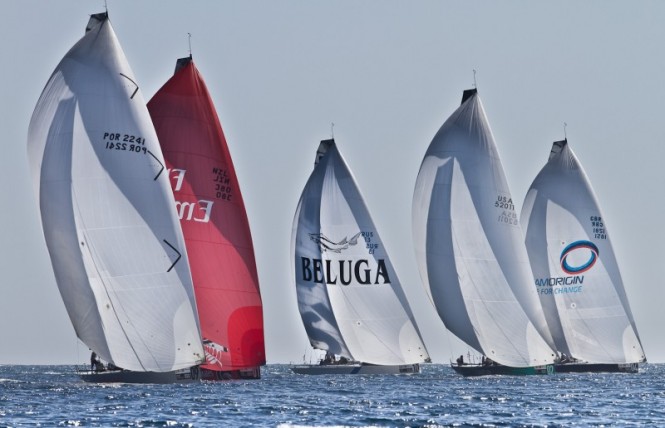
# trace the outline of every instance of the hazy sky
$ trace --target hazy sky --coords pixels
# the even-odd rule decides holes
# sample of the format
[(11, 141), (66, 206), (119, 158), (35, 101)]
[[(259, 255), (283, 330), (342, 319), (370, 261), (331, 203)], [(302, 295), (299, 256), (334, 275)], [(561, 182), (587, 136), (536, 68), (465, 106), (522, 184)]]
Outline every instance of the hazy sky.
[[(187, 33), (191, 33), (192, 54), (215, 102), (238, 174), (253, 234), (264, 307), (267, 362), (299, 362), (309, 346), (297, 309), (295, 288), (289, 272), (290, 233), (297, 200), (310, 173), (319, 140), (329, 137), (332, 121), (338, 147), (351, 168), (410, 301), (433, 361), (444, 363), (468, 349), (447, 332), (426, 297), (417, 269), (411, 236), (411, 202), (416, 176), (426, 149), (438, 128), (459, 104), (463, 90), (472, 86), (475, 68), (479, 92), (492, 128), (518, 213), (530, 183), (547, 160), (552, 141), (562, 138), (565, 121), (569, 143), (585, 168), (600, 201), (647, 357), (652, 362), (665, 362), (665, 286), (663, 279), (665, 228), (660, 226), (664, 210), (665, 98), (665, 2), (653, 1), (478, 1), (306, 0), (180, 1), (158, 0), (126, 1), (108, 0), (110, 19), (146, 100), (172, 75), (176, 59), (188, 55)], [(103, 0), (16, 1), (1, 0), (0, 38), (3, 42), (0, 93), (2, 141), (0, 196), (0, 272), (0, 363), (59, 364), (88, 361), (89, 352), (77, 341), (56, 286), (37, 213), (26, 155), (27, 128), (34, 106), (51, 72), (70, 47), (83, 35), (89, 14), (104, 11)]]

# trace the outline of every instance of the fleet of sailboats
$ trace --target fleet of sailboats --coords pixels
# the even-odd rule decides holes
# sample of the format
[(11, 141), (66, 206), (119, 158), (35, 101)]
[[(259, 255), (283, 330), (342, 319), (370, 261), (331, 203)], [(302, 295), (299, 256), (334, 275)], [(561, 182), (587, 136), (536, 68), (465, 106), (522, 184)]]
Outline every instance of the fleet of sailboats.
[[(58, 287), (77, 337), (112, 369), (80, 372), (85, 381), (166, 383), (260, 377), (260, 367), (266, 363), (262, 303), (250, 227), (234, 166), (213, 101), (191, 56), (177, 60), (175, 72), (147, 105), (106, 13), (91, 15), (84, 36), (69, 50), (50, 77), (36, 105), (28, 131), (28, 154), (42, 226)], [(522, 374), (586, 371), (636, 371), (645, 357), (603, 217), (588, 178), (566, 140), (554, 143), (548, 161), (531, 185), (518, 218), (490, 126), (476, 89), (464, 91), (460, 107), (444, 122), (427, 149), (416, 180), (412, 209), (413, 238), (419, 271), (427, 293), (445, 327), (482, 356), (478, 364), (459, 358), (451, 367), (461, 375)], [(421, 363), (431, 361), (404, 290), (349, 168), (332, 138), (320, 142), (312, 172), (296, 207), (291, 238), (291, 266), (300, 314), (311, 346), (327, 356), (317, 364), (294, 365), (293, 372), (304, 374), (418, 374)]]
[(604, 216), (586, 174), (566, 140), (554, 142), (547, 162), (533, 182), (524, 201), (521, 217), (524, 224), (526, 243), (535, 284), (552, 337), (561, 360), (556, 366), (558, 372), (581, 371), (637, 371), (638, 363), (647, 361), (630, 308)]

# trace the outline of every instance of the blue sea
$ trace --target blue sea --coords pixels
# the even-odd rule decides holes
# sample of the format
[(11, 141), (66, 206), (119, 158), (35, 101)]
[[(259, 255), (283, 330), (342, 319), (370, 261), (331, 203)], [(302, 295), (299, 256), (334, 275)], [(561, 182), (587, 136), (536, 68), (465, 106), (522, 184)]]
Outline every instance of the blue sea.
[(169, 385), (87, 384), (78, 379), (72, 366), (0, 366), (0, 426), (210, 427), (222, 427), (394, 427), (487, 426), (665, 426), (665, 365), (645, 364), (638, 374), (565, 374), (515, 377), (497, 376), (463, 378), (444, 365), (427, 364), (419, 375), (359, 376), (310, 376), (293, 374), (287, 365), (269, 365), (263, 368), (262, 380)]

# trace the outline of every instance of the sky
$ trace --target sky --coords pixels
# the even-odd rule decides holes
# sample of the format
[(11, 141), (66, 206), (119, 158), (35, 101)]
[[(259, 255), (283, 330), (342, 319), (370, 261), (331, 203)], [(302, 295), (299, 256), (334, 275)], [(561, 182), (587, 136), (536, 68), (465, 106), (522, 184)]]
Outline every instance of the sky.
[[(663, 158), (665, 154), (665, 56), (661, 50), (665, 34), (665, 3), (657, 1), (545, 1), (247, 0), (239, 1), (107, 0), (110, 19), (146, 101), (171, 77), (177, 58), (187, 56), (189, 32), (194, 61), (206, 82), (222, 123), (244, 197), (253, 237), (264, 309), (267, 362), (273, 363), (301, 362), (310, 347), (298, 311), (290, 270), (290, 238), (294, 212), (320, 140), (330, 137), (331, 122), (338, 148), (351, 168), (409, 300), (433, 362), (446, 363), (469, 348), (447, 332), (427, 298), (416, 265), (411, 234), (411, 204), (416, 177), (425, 151), (437, 130), (460, 103), (462, 91), (476, 83), (490, 123), (518, 213), (531, 182), (547, 160), (552, 142), (566, 136), (596, 190), (648, 361), (665, 362), (663, 258), (665, 254), (665, 228), (659, 226), (665, 207)], [(29, 119), (44, 85), (61, 58), (83, 34), (89, 15), (105, 10), (103, 0), (17, 1), (1, 0), (0, 37), (3, 41), (0, 105), (1, 144), (0, 217), (0, 364), (68, 364), (88, 361), (89, 350), (77, 340), (58, 291), (42, 233), (27, 162), (26, 142)]]

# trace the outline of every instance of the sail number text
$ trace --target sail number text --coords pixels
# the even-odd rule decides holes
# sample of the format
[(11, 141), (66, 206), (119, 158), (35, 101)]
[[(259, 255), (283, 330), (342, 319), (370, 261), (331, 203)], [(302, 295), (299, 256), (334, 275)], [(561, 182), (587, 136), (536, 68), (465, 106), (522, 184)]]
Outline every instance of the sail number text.
[(592, 227), (593, 237), (597, 239), (607, 239), (607, 233), (601, 216), (590, 216), (590, 222)]
[(501, 223), (515, 226), (518, 225), (518, 220), (517, 215), (515, 212), (515, 208), (511, 197), (505, 196), (497, 195), (497, 198), (493, 205), (503, 211), (498, 217), (498, 222)]
[(377, 249), (379, 248), (379, 244), (377, 243), (373, 243), (372, 241), (373, 235), (374, 235), (372, 231), (367, 231), (369, 232), (361, 232), (362, 235), (366, 243), (366, 248), (368, 249), (368, 253), (370, 254), (374, 254)]
[(111, 150), (128, 151), (145, 154), (148, 151), (145, 147), (145, 138), (139, 136), (109, 132), (104, 132), (103, 139), (106, 143), (105, 148)]
[(500, 223), (508, 224), (510, 225), (517, 226), (519, 223), (517, 216), (517, 214), (513, 211), (514, 212), (504, 210), (500, 216), (499, 214), (498, 221)]
[(514, 212), (514, 205), (512, 199), (512, 198), (504, 196), (497, 196), (497, 200), (495, 201), (494, 206), (498, 208), (505, 209), (513, 210)]
[(215, 186), (214, 189), (216, 198), (224, 200), (231, 201), (232, 197), (232, 189), (230, 183), (231, 182), (229, 174), (227, 170), (223, 168), (219, 167), (213, 167), (212, 170), (213, 181)]

